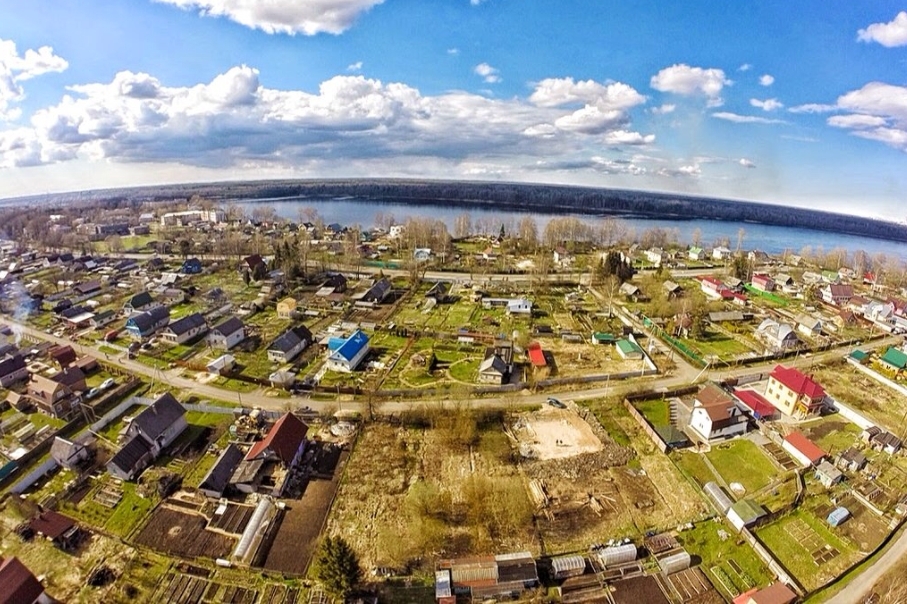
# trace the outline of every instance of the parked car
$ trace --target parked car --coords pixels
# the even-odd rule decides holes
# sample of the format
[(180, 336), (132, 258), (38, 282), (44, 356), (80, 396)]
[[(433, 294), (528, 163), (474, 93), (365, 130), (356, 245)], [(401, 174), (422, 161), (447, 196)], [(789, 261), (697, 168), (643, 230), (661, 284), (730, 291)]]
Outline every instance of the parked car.
[(89, 389), (84, 396), (85, 400), (89, 400), (100, 394), (102, 390), (97, 387)]
[(98, 388), (102, 391), (112, 388), (116, 383), (115, 378), (108, 378), (102, 382)]
[(547, 403), (553, 407), (561, 409), (566, 409), (566, 405), (559, 400), (553, 397), (548, 397)]

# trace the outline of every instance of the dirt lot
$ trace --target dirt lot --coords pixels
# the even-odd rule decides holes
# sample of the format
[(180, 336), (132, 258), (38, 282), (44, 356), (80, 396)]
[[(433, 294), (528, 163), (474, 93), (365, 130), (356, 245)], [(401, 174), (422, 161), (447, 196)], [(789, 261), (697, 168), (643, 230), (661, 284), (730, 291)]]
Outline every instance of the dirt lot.
[(612, 584), (612, 598), (616, 604), (637, 604), (644, 602), (647, 604), (669, 604), (669, 601), (662, 590), (657, 579), (651, 576), (644, 576), (623, 580)]
[(556, 371), (553, 375), (557, 377), (565, 377), (582, 376), (592, 374), (612, 374), (636, 371), (640, 371), (642, 364), (642, 360), (626, 360), (621, 358), (614, 346), (606, 345), (590, 346), (587, 342), (581, 343), (569, 343), (558, 339), (548, 338), (539, 341), (544, 349), (553, 355), (556, 365)]
[(198, 557), (219, 558), (228, 557), (235, 544), (235, 540), (222, 534), (206, 530), (206, 521), (204, 517), (174, 509), (165, 504), (158, 507), (136, 538), (137, 543), (159, 551), (186, 557)]
[(513, 424), (513, 432), (519, 441), (521, 450), (531, 450), (533, 457), (542, 460), (559, 459), (571, 457), (585, 453), (594, 453), (603, 450), (602, 442), (594, 433), (590, 425), (571, 410), (559, 409), (546, 405), (539, 410), (531, 413), (520, 414)]

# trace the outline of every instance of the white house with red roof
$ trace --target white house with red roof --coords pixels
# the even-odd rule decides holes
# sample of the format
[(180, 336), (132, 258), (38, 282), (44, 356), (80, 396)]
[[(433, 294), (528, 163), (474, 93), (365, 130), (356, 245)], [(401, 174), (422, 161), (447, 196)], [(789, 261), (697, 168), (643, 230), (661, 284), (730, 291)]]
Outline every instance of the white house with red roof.
[(822, 387), (809, 376), (804, 374), (795, 368), (788, 368), (778, 364), (770, 375), (764, 397), (781, 412), (788, 416), (801, 417), (818, 414), (822, 409), (825, 403), (826, 393)]
[(775, 288), (775, 283), (772, 277), (766, 274), (754, 274), (751, 280), (752, 287), (764, 292), (772, 292)]
[(792, 458), (805, 467), (816, 466), (825, 458), (826, 454), (823, 450), (801, 433), (796, 430), (787, 435), (782, 442), (782, 447)]

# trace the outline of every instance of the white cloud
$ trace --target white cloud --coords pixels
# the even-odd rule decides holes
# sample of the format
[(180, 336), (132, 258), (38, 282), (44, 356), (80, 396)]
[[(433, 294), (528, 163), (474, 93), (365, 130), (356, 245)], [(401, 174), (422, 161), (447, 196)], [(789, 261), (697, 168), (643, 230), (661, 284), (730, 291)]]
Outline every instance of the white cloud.
[(625, 130), (617, 130), (609, 132), (605, 135), (605, 143), (609, 145), (645, 145), (654, 143), (655, 139), (655, 135), (651, 134), (647, 135), (643, 135), (638, 132), (634, 132)]
[(743, 63), (738, 69), (738, 71), (742, 72), (746, 72), (752, 69), (752, 65), (748, 63)]
[(763, 100), (752, 98), (750, 101), (750, 105), (754, 107), (759, 108), (767, 112), (771, 112), (784, 107), (783, 103), (774, 98)]
[(770, 86), (775, 82), (775, 78), (769, 74), (765, 74), (759, 77), (759, 84), (764, 87)]
[(489, 83), (497, 83), (501, 81), (501, 78), (499, 74), (499, 70), (484, 62), (475, 66), (474, 73), (482, 77), (484, 82)]
[(555, 122), (555, 126), (562, 130), (572, 131), (590, 134), (599, 134), (624, 125), (628, 120), (626, 113), (617, 109), (608, 109), (604, 110), (594, 105), (587, 105), (569, 114), (558, 118)]
[(453, 47), (447, 49), (447, 54), (452, 55), (458, 55), (460, 52), (459, 48)]
[(68, 61), (54, 54), (53, 49), (48, 46), (41, 47), (37, 50), (29, 49), (20, 55), (14, 41), (0, 39), (0, 121), (17, 119), (21, 113), (19, 107), (11, 107), (15, 103), (21, 101), (26, 96), (20, 83), (41, 75), (51, 72), (61, 72), (68, 68)]
[(653, 114), (659, 114), (663, 115), (673, 113), (676, 109), (676, 104), (663, 104), (659, 107), (656, 107), (651, 110)]
[(470, 4), (473, 6), (477, 6), (481, 4), (487, 0), (470, 0)]
[(811, 103), (791, 107), (787, 110), (792, 113), (825, 113), (834, 111), (838, 108), (834, 105)]
[(347, 71), (352, 72), (358, 72), (362, 70), (363, 66), (363, 62), (362, 61), (358, 61), (356, 62), (351, 64), (347, 66)]
[(155, 0), (162, 3), (170, 4), (186, 10), (198, 10), (202, 16), (225, 17), (237, 23), (253, 29), (259, 29), (270, 34), (281, 33), (293, 35), (299, 33), (310, 36), (320, 33), (340, 34), (351, 27), (358, 16), (385, 0), (183, 0)]
[(899, 86), (878, 82), (870, 82), (859, 89), (846, 93), (837, 99), (837, 108), (851, 113), (847, 115), (833, 116), (828, 119), (829, 125), (850, 130), (854, 135), (881, 142), (898, 149), (907, 152), (907, 87)]
[(720, 96), (724, 87), (733, 84), (721, 69), (713, 68), (705, 69), (684, 64), (676, 64), (670, 67), (663, 69), (651, 78), (650, 84), (654, 89), (664, 92), (669, 92), (685, 96), (690, 96), (698, 94), (704, 95), (708, 100), (708, 105), (714, 108), (724, 103)]
[(903, 11), (898, 13), (892, 21), (887, 23), (876, 23), (869, 25), (867, 28), (858, 30), (857, 40), (865, 42), (876, 42), (886, 47), (897, 47), (907, 45), (907, 12)]
[(538, 83), (529, 99), (533, 103), (542, 107), (556, 107), (576, 103), (592, 104), (604, 110), (625, 110), (646, 102), (646, 98), (630, 86), (620, 82), (615, 82), (604, 84), (591, 80), (576, 81), (572, 78), (551, 78), (545, 79)]
[(742, 115), (729, 112), (718, 112), (710, 114), (713, 116), (712, 117), (736, 123), (747, 123), (770, 124), (783, 124), (788, 123), (783, 120), (767, 118), (756, 116)]
[(750, 169), (755, 168), (756, 168), (756, 164), (752, 161), (746, 158), (741, 158), (738, 162), (742, 167)]

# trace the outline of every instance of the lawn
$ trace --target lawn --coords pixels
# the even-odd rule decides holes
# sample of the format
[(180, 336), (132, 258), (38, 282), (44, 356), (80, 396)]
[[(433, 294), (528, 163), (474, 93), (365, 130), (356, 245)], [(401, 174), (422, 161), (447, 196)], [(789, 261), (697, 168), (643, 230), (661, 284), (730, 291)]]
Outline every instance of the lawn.
[(803, 424), (800, 429), (805, 435), (831, 455), (838, 453), (858, 443), (861, 431), (859, 427), (838, 415), (832, 415)]
[(619, 445), (624, 446), (631, 446), (631, 438), (621, 425), (618, 418), (623, 417), (631, 421), (629, 414), (620, 402), (596, 401), (596, 402), (582, 403), (592, 410), (599, 422), (614, 442)]
[[(734, 585), (735, 591), (739, 592), (744, 590), (746, 582), (765, 587), (772, 579), (772, 574), (753, 550), (743, 541), (737, 538), (732, 528), (724, 522), (707, 521), (698, 523), (692, 530), (679, 533), (677, 539), (691, 555), (701, 557), (702, 567), (712, 581), (720, 586), (712, 569), (721, 570), (717, 573), (728, 577)], [(719, 587), (727, 595), (736, 597), (737, 593), (729, 593)], [(740, 574), (735, 571), (731, 561), (740, 569)]]
[[(825, 522), (802, 508), (769, 525), (756, 530), (756, 534), (775, 556), (807, 589), (814, 589), (826, 583), (855, 561), (855, 550), (849, 543), (835, 535)], [(827, 543), (839, 551), (840, 555), (820, 566), (814, 562), (811, 550), (799, 539), (791, 535), (799, 533), (795, 526), (800, 525), (801, 520), (817, 534), (823, 545)]]
[(682, 473), (696, 482), (702, 487), (709, 482), (716, 482), (716, 478), (711, 470), (705, 463), (701, 454), (680, 450), (671, 453), (671, 458)]
[(473, 383), (476, 381), (478, 370), (481, 360), (477, 358), (467, 359), (455, 362), (449, 368), (449, 372), (452, 378), (461, 382)]
[(748, 347), (735, 339), (716, 332), (709, 332), (704, 339), (682, 339), (681, 342), (689, 348), (697, 352), (703, 357), (713, 355), (725, 360), (751, 351)]
[(668, 401), (664, 399), (650, 399), (634, 403), (635, 408), (654, 426), (667, 426), (671, 425), (670, 418), (670, 405)]
[(727, 483), (736, 482), (742, 484), (748, 493), (752, 493), (768, 485), (779, 473), (774, 465), (758, 446), (747, 440), (740, 439), (715, 446), (707, 454), (709, 460)]

